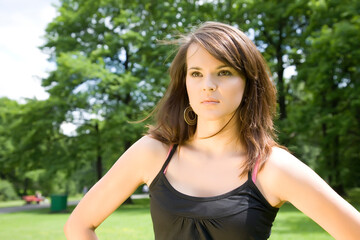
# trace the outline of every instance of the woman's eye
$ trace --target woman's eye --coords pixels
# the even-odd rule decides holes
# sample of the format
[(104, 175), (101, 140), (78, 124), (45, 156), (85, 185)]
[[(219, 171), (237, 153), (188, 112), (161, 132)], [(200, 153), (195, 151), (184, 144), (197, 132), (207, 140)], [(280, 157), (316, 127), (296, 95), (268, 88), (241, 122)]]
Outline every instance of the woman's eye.
[(194, 72), (190, 74), (192, 75), (190, 76), (195, 77), (201, 77), (201, 73), (199, 72)]
[(230, 76), (233, 74), (229, 71), (227, 70), (224, 70), (220, 71), (218, 75), (221, 76)]

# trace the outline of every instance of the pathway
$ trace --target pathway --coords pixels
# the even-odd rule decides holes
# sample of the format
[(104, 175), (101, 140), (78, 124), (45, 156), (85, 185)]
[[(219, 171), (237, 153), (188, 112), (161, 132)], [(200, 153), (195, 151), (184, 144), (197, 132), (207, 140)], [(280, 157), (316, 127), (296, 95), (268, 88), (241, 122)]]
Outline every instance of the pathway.
[[(26, 211), (30, 210), (46, 208), (50, 208), (50, 203), (48, 200), (48, 202), (37, 204), (28, 204), (21, 206), (12, 207), (8, 207), (0, 208), (0, 214), (10, 213), (15, 212)], [(135, 194), (130, 197), (133, 199), (147, 198), (150, 196), (147, 194)], [(74, 206), (78, 204), (79, 200), (75, 200), (77, 201), (69, 201), (67, 202), (67, 206)]]

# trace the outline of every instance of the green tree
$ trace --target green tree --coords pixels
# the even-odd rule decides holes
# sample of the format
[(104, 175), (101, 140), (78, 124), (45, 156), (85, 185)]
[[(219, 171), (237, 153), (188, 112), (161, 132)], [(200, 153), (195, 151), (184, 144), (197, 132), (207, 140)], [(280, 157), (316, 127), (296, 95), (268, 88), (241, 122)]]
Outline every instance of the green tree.
[[(66, 161), (66, 149), (64, 146), (64, 137), (59, 131), (62, 120), (61, 105), (49, 100), (43, 101), (33, 100), (29, 99), (26, 104), (18, 104), (17, 102), (2, 98), (0, 102), (1, 128), (0, 126), (1, 137), (0, 139), (1, 143), (0, 160), (2, 164), (1, 173), (1, 178), (9, 180), (14, 186), (18, 195), (28, 194), (28, 191), (32, 192), (36, 189), (41, 189), (48, 194), (51, 190), (53, 180), (50, 176), (58, 171)], [(41, 184), (40, 178), (46, 175), (49, 177), (48, 184)]]
[(11, 100), (7, 98), (0, 98), (0, 162), (1, 168), (0, 175), (0, 179), (6, 179), (13, 182), (17, 179), (14, 170), (16, 165), (13, 160), (13, 156), (12, 154), (16, 145), (11, 137), (13, 132), (11, 128), (13, 124), (19, 120), (15, 117), (21, 109), (21, 105), (15, 101)]
[(357, 163), (360, 157), (358, 150), (360, 130), (359, 107), (360, 100), (359, 96), (360, 52), (358, 48), (360, 37), (360, 4), (356, 1), (337, 1), (311, 1), (311, 6), (313, 13), (310, 26), (312, 34), (307, 38), (306, 61), (299, 68), (299, 75), (297, 81), (298, 86), (302, 84), (308, 98), (304, 99), (299, 107), (309, 120), (304, 122), (305, 128), (305, 134), (311, 137), (313, 143), (320, 147), (320, 151), (317, 157), (318, 163), (318, 170), (339, 193), (344, 193), (345, 186), (351, 187), (358, 186), (360, 182), (359, 166)]
[(104, 167), (113, 164), (114, 157), (130, 146), (140, 135), (144, 131), (143, 124), (131, 125), (127, 121), (140, 119), (154, 107), (156, 103), (163, 94), (168, 81), (167, 70), (169, 66), (169, 55), (172, 47), (159, 44), (158, 40), (171, 39), (174, 32), (182, 32), (186, 29), (190, 29), (190, 24), (198, 23), (203, 19), (210, 16), (214, 8), (212, 4), (200, 4), (190, 1), (171, 1), (164, 3), (159, 3), (144, 1), (85, 1), (77, 0), (67, 1), (63, 0), (58, 8), (59, 16), (48, 25), (46, 38), (47, 42), (42, 48), (51, 55), (51, 60), (56, 62), (57, 67), (43, 83), (50, 94), (50, 98), (59, 99), (65, 107), (65, 122), (69, 122), (78, 126), (77, 133), (70, 142), (75, 145), (69, 147), (87, 153), (83, 154), (71, 150), (73, 158), (79, 163), (71, 163), (75, 172), (83, 164), (88, 164), (89, 159), (93, 159), (98, 179), (102, 176)]
[(284, 76), (285, 69), (290, 66), (296, 66), (302, 58), (301, 54), (302, 52), (304, 36), (308, 23), (309, 16), (308, 1), (304, 0), (286, 1), (273, 0), (269, 1), (257, 0), (249, 0), (247, 1), (237, 1), (238, 8), (241, 10), (234, 16), (244, 22), (235, 21), (238, 25), (249, 33), (269, 64), (276, 81), (278, 93), (279, 112), (281, 120), (287, 118), (286, 104), (291, 92)]

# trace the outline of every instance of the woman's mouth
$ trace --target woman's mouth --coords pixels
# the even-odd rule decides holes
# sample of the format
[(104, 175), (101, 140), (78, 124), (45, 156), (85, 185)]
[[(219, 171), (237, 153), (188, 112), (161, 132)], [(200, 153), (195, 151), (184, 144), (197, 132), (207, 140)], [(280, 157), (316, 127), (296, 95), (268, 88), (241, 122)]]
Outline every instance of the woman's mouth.
[(202, 101), (200, 102), (203, 104), (218, 104), (220, 101), (216, 99), (212, 98), (207, 98)]

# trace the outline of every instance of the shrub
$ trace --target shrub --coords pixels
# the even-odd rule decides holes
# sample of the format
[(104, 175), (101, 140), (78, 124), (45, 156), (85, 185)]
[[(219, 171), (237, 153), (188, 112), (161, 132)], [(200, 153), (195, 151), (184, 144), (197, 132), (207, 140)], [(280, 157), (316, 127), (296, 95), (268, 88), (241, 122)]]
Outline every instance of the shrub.
[(15, 191), (13, 186), (10, 182), (6, 180), (1, 180), (0, 178), (0, 201), (5, 201), (18, 199), (19, 198)]
[(360, 188), (353, 188), (347, 191), (347, 197), (348, 195), (347, 199), (351, 204), (360, 206)]

